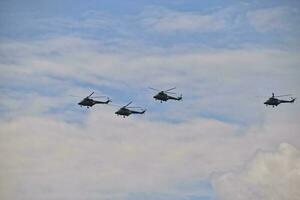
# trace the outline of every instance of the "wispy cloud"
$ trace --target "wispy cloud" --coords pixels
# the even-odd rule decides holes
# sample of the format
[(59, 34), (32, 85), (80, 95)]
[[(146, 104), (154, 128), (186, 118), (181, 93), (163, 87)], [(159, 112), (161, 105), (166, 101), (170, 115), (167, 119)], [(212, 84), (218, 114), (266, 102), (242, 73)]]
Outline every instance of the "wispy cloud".
[[(56, 91), (56, 95), (60, 95), (73, 87), (80, 87), (81, 83), (118, 90), (121, 95), (130, 88), (137, 91), (134, 95), (145, 95), (148, 86), (156, 87), (161, 89), (171, 86), (179, 86), (179, 92), (183, 92), (185, 100), (188, 104), (184, 104), (179, 115), (171, 115), (182, 119), (200, 114), (219, 115), (237, 120), (244, 114), (244, 122), (257, 117), (258, 112), (252, 112), (253, 108), (261, 103), (258, 99), (253, 100), (249, 93), (257, 95), (266, 94), (273, 92), (293, 92), (299, 89), (295, 87), (299, 81), (297, 76), (299, 60), (297, 53), (288, 51), (273, 49), (257, 49), (252, 47), (232, 50), (221, 50), (213, 49), (206, 51), (196, 48), (171, 50), (159, 49), (142, 50), (138, 52), (133, 48), (129, 52), (130, 46), (122, 47), (115, 47), (92, 40), (70, 37), (63, 37), (54, 39), (20, 43), (3, 43), (1, 52), (5, 55), (5, 61), (1, 66), (3, 85), (9, 87), (13, 85), (17, 87), (30, 86), (35, 90), (42, 91), (39, 87), (48, 87), (48, 91), (57, 88), (65, 88)], [(139, 100), (148, 104), (152, 101), (150, 95), (148, 100), (145, 96)], [(240, 102), (243, 98), (245, 103), (231, 101), (232, 95)], [(232, 106), (241, 112), (233, 115)], [(15, 80), (13, 84), (4, 84), (10, 80)], [(257, 90), (263, 85), (266, 89)], [(111, 50), (104, 50), (108, 46)], [(116, 95), (111, 93), (113, 99)], [(174, 108), (169, 108), (171, 113)], [(218, 98), (211, 98), (217, 95)], [(277, 90), (273, 91), (276, 86)]]
[(158, 7), (149, 7), (142, 15), (142, 22), (145, 28), (150, 30), (157, 31), (161, 33), (184, 32), (212, 32), (219, 31), (225, 28), (226, 22), (224, 18), (219, 14), (221, 13), (204, 14), (192, 12), (184, 12), (176, 11)]
[(300, 23), (299, 22), (299, 11), (297, 8), (283, 7), (273, 7), (271, 8), (261, 9), (248, 12), (247, 16), (250, 22), (254, 27), (257, 31), (261, 32), (280, 31), (285, 31), (296, 30), (298, 29), (296, 24)]
[(113, 17), (107, 13), (99, 11), (90, 11), (79, 15), (77, 18), (68, 18), (64, 17), (58, 18), (53, 18), (35, 19), (35, 23), (38, 24), (40, 29), (60, 32), (58, 31), (68, 30), (68, 31), (72, 30), (95, 29), (106, 29), (114, 27), (116, 21), (114, 21)]

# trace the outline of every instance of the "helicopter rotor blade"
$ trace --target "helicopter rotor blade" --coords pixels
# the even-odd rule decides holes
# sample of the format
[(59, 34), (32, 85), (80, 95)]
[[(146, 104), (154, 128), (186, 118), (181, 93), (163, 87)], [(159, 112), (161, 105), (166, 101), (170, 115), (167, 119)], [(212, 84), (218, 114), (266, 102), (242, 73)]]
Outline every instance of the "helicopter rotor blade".
[(68, 96), (80, 98), (83, 98), (81, 96), (71, 95), (66, 95)]
[(159, 90), (151, 87), (147, 87), (152, 90), (159, 91)]
[(107, 98), (108, 99), (110, 97), (106, 96), (96, 96), (92, 98)]
[(166, 91), (163, 93), (174, 94), (174, 95), (178, 93), (172, 92), (166, 92)]
[(141, 107), (126, 107), (129, 108), (133, 108), (140, 109), (144, 109)]
[(94, 93), (93, 91), (91, 94), (86, 97), (91, 97)]
[(294, 94), (288, 94), (286, 95), (279, 95), (274, 97), (279, 97), (290, 96)]
[(174, 88), (171, 88), (167, 90), (163, 91), (166, 92), (176, 89), (176, 87), (172, 87)]
[(118, 108), (122, 107), (122, 106), (115, 104), (108, 104), (108, 106), (118, 107)]
[(128, 106), (133, 102), (131, 100), (127, 105), (123, 106), (124, 108)]
[(257, 97), (269, 98), (269, 96), (254, 96)]

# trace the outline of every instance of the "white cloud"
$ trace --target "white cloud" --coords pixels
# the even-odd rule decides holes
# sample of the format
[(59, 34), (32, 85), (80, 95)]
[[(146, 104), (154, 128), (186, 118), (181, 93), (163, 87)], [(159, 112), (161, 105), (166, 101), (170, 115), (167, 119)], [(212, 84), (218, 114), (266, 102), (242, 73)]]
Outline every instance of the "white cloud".
[[(1, 44), (1, 53), (5, 59), (1, 66), (1, 81), (7, 86), (34, 88), (43, 87), (53, 90), (55, 94), (76, 94), (71, 91), (81, 86), (75, 82), (82, 82), (95, 85), (100, 88), (104, 86), (126, 91), (130, 89), (137, 91), (144, 97), (148, 86), (159, 88), (178, 86), (178, 91), (183, 93), (185, 103), (180, 104), (180, 108), (169, 109), (166, 117), (170, 116), (185, 119), (203, 112), (229, 116), (235, 120), (243, 119), (246, 121), (261, 117), (262, 113), (254, 111), (263, 100), (252, 98), (256, 95), (268, 95), (272, 93), (297, 93), (299, 82), (298, 74), (300, 61), (297, 52), (283, 50), (252, 47), (230, 50), (204, 50), (195, 48), (170, 50), (162, 49), (146, 49), (141, 45), (138, 52), (128, 47), (117, 47), (107, 50), (106, 45), (100, 42), (71, 37), (63, 37), (49, 40), (18, 43), (9, 42)], [(25, 108), (29, 110), (41, 110), (30, 108), (32, 104), (26, 103), (37, 100), (29, 98), (35, 94), (26, 94), (23, 99), (21, 94), (13, 97), (10, 92), (5, 93), (6, 98), (22, 101), (28, 97), (27, 101), (14, 108), (14, 110)], [(146, 104), (150, 102), (152, 93), (148, 90), (149, 102), (143, 98), (141, 102)], [(57, 105), (58, 98), (49, 105)], [(232, 102), (233, 94), (235, 98)]]
[[(298, 118), (291, 113), (287, 115), (271, 116), (262, 127), (255, 127), (241, 134), (238, 127), (218, 121), (198, 118), (181, 124), (171, 124), (147, 121), (147, 116), (132, 117), (124, 120), (115, 116), (112, 109), (107, 106), (92, 110), (82, 125), (67, 123), (59, 120), (56, 116), (50, 117), (22, 117), (8, 121), (1, 122), (0, 135), (0, 153), (1, 199), (40, 199), (47, 194), (48, 199), (84, 199), (91, 198), (123, 199), (129, 194), (135, 192), (170, 194), (176, 193), (183, 196), (199, 194), (199, 191), (184, 190), (176, 191), (176, 184), (200, 180), (207, 180), (213, 173), (238, 169), (257, 149), (270, 150), (283, 141), (290, 143), (298, 147), (300, 146), (298, 138), (299, 129)], [(284, 134), (285, 129), (290, 130)]]
[(238, 200), (250, 200), (254, 199), (277, 200), (297, 200), (300, 196), (300, 151), (291, 145), (284, 143), (282, 143), (279, 147), (278, 151), (269, 153), (263, 152), (257, 153), (245, 167), (239, 171), (236, 171), (215, 176), (213, 183), (220, 199), (225, 200), (235, 199)]
[(280, 31), (297, 30), (296, 22), (300, 20), (299, 19), (297, 12), (299, 12), (295, 9), (287, 7), (277, 7), (273, 8), (270, 8), (257, 10), (248, 12), (247, 16), (250, 22), (254, 27), (257, 31), (261, 32)]
[(151, 30), (157, 31), (163, 33), (169, 33), (181, 31), (192, 32), (212, 32), (219, 31), (225, 28), (226, 22), (222, 15), (220, 13), (206, 14), (202, 14), (190, 12), (183, 12), (170, 10), (163, 8), (155, 7), (151, 7), (143, 13), (142, 18), (142, 22), (145, 28)]
[[(43, 74), (72, 77), (84, 80), (89, 78), (97, 80), (93, 77), (98, 76), (106, 77), (110, 79), (121, 79), (136, 82), (139, 78), (145, 82), (145, 78), (157, 81), (166, 81), (166, 76), (180, 82), (194, 77), (215, 75), (221, 75), (225, 78), (229, 79), (234, 76), (240, 75), (245, 76), (256, 72), (265, 73), (271, 72), (276, 74), (293, 73), (300, 62), (296, 52), (274, 49), (270, 49), (253, 47), (230, 50), (222, 50), (206, 49), (206, 51), (200, 49), (194, 48), (188, 50), (184, 49), (166, 51), (162, 53), (165, 49), (151, 50), (143, 50), (143, 45), (139, 51), (126, 51), (126, 47), (121, 47), (114, 50), (105, 51), (106, 46), (102, 43), (91, 40), (84, 40), (79, 38), (65, 37), (50, 40), (25, 43), (4, 43), (0, 46), (4, 56), (11, 63), (3, 63), (1, 69), (4, 75), (12, 73), (16, 74), (21, 73), (25, 73), (28, 75), (36, 73)], [(186, 76), (181, 76), (183, 71)]]
[(116, 25), (116, 21), (108, 14), (104, 12), (98, 11), (91, 11), (82, 14), (76, 18), (58, 18), (60, 17), (52, 18), (48, 18), (34, 19), (35, 24), (38, 24), (37, 28), (42, 30), (45, 31), (62, 32), (71, 30), (73, 31), (77, 30), (81, 30), (100, 29), (98, 30), (111, 28)]
[[(287, 142), (299, 148), (299, 104), (281, 106), (276, 109), (264, 109), (261, 100), (252, 97), (257, 94), (267, 94), (273, 92), (299, 92), (299, 57), (297, 51), (257, 47), (246, 47), (238, 49), (203, 49), (179, 46), (174, 49), (150, 47), (144, 44), (136, 43), (132, 46), (122, 39), (115, 41), (108, 40), (98, 41), (72, 37), (60, 37), (44, 40), (23, 42), (1, 41), (0, 51), (1, 55), (0, 80), (5, 89), (1, 94), (0, 112), (4, 107), (11, 116), (9, 120), (1, 119), (0, 134), (0, 199), (46, 199), (90, 199), (122, 199), (132, 192), (157, 193), (168, 196), (181, 196), (206, 194), (211, 191), (189, 189), (176, 191), (176, 185), (202, 180), (209, 180), (212, 174), (239, 169), (258, 149), (271, 150), (282, 142)], [(100, 89), (104, 86), (132, 95), (134, 90), (144, 97), (141, 102), (149, 105), (153, 103), (150, 92), (145, 95), (146, 86), (165, 88), (176, 85), (184, 96), (184, 101), (177, 104), (165, 104), (164, 111), (154, 112), (150, 110), (143, 116), (134, 117), (124, 120), (116, 117), (112, 108), (104, 106), (98, 106), (82, 115), (74, 112), (77, 100), (71, 100), (74, 105), (71, 110), (63, 110), (63, 114), (48, 114), (49, 110), (71, 102), (61, 96), (68, 94), (84, 94), (94, 86)], [(227, 21), (226, 14), (218, 13), (203, 14), (191, 12), (183, 12), (162, 9), (143, 13), (143, 25), (151, 30), (162, 32), (213, 32), (225, 29)], [(57, 19), (51, 28), (58, 28), (93, 29), (110, 26), (113, 22), (101, 14), (91, 13), (78, 20)], [(203, 113), (212, 118), (219, 117), (225, 121), (236, 120), (250, 121), (254, 118), (258, 123), (246, 128), (223, 122), (199, 117)], [(171, 124), (152, 120), (152, 115), (158, 115), (162, 118), (186, 119), (181, 124)], [(78, 115), (85, 117), (80, 125), (65, 122)], [(273, 17), (263, 17), (266, 24)], [(242, 22), (237, 19), (237, 27)]]

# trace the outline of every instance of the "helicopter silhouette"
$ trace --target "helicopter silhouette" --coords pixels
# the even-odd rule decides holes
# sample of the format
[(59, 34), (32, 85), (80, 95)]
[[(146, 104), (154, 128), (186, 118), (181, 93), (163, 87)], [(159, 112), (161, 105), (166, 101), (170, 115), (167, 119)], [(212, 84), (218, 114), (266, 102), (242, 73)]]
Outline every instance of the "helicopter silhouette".
[(176, 89), (176, 87), (171, 88), (167, 90), (161, 91), (157, 89), (150, 87), (148, 88), (152, 90), (158, 91), (158, 93), (154, 96), (152, 97), (156, 100), (158, 100), (162, 103), (164, 101), (172, 100), (176, 100), (178, 101), (182, 100), (182, 95), (178, 96), (180, 97), (174, 97), (167, 94), (177, 94), (173, 92), (169, 92), (172, 90)]
[[(96, 104), (107, 104), (111, 102), (113, 102), (108, 98), (110, 97), (102, 96), (98, 96), (91, 98), (91, 97), (94, 93), (93, 91), (92, 93), (80, 101), (78, 104), (79, 105), (82, 107), (82, 106), (86, 106), (88, 108), (94, 106)], [(99, 101), (92, 99), (95, 98), (102, 98), (105, 97), (108, 99), (105, 101)]]
[[(147, 110), (140, 107), (128, 107), (132, 102), (132, 101), (130, 102), (126, 105), (122, 107), (117, 111), (114, 113), (117, 114), (119, 117), (119, 115), (123, 116), (123, 118), (132, 114), (144, 114), (146, 111)], [(132, 110), (129, 108), (137, 108), (142, 110), (140, 111)]]
[(272, 95), (272, 97), (271, 97), (265, 102), (264, 103), (266, 106), (271, 105), (272, 107), (277, 106), (282, 103), (292, 103), (294, 102), (296, 98), (293, 98), (291, 97), (291, 100), (282, 100), (275, 97), (292, 96), (290, 95), (292, 94), (284, 95), (275, 96), (273, 92)]

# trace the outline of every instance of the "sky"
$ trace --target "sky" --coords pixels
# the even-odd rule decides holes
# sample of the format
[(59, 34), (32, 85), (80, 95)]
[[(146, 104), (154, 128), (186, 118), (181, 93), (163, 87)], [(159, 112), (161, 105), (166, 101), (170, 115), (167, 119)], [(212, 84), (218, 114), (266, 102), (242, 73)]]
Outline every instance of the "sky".
[[(282, 104), (275, 108), (265, 106), (263, 102), (272, 95), (292, 94), (298, 98), (300, 93), (300, 60), (299, 56), (300, 32), (300, 3), (296, 0), (281, 1), (277, 0), (230, 0), (226, 1), (216, 0), (135, 0), (129, 1), (113, 0), (91, 1), (67, 0), (39, 1), (1, 0), (0, 8), (0, 199), (44, 200), (170, 200), (250, 200), (254, 199), (277, 200), (295, 200), (299, 198), (300, 176), (300, 105), (297, 98), (294, 104)], [(90, 109), (82, 108), (76, 103), (94, 91), (96, 95), (110, 96), (114, 104), (122, 106), (131, 101), (133, 106), (142, 106), (148, 110), (144, 115), (133, 115), (124, 119), (115, 115), (117, 107), (108, 105), (96, 105)], [(183, 95), (183, 101), (156, 102), (152, 97), (156, 94), (149, 87), (161, 90), (176, 87), (175, 93)]]

